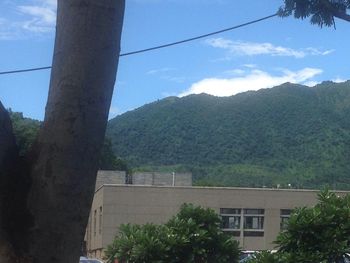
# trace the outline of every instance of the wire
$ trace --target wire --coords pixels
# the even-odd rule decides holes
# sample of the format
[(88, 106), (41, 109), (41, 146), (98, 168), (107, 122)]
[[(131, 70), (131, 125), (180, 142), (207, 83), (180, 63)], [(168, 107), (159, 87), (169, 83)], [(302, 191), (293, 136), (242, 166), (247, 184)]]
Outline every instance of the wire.
[(50, 69), (53, 67), (49, 66), (45, 66), (47, 67), (32, 68), (26, 69), (16, 70), (10, 71), (0, 72), (0, 75), (10, 74), (19, 73), (34, 71), (44, 70), (46, 69)]
[[(278, 13), (277, 13), (267, 16), (254, 20), (238, 25), (213, 32), (186, 39), (161, 45), (149, 48), (138, 50), (120, 54), (119, 57), (122, 57), (136, 54), (143, 53), (151, 51), (168, 47), (181, 44), (192, 41), (204, 38), (210, 36), (218, 34), (229, 31), (243, 27), (256, 23), (278, 16)], [(0, 75), (11, 74), (27, 72), (43, 70), (53, 68), (50, 66), (45, 66), (47, 67), (42, 67), (25, 69), (21, 69), (17, 70), (0, 72)]]
[(192, 41), (207, 37), (229, 31), (242, 27), (256, 23), (265, 20), (269, 19), (278, 15), (276, 12), (275, 14), (271, 15), (255, 20), (242, 24), (228, 28), (213, 32), (198, 36), (183, 40), (166, 44), (136, 51), (128, 52), (129, 53), (120, 54), (120, 57), (125, 56), (141, 53), (163, 48), (172, 46)]

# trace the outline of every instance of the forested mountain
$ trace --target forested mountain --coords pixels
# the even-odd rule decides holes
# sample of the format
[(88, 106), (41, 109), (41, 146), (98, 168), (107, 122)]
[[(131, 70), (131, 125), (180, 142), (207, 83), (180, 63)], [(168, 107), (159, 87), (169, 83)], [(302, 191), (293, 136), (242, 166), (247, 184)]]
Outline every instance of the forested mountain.
[[(24, 156), (34, 142), (36, 138), (41, 125), (40, 121), (29, 118), (24, 117), (22, 112), (13, 112), (10, 108), (9, 112), (16, 141), (19, 151), (20, 155)], [(113, 152), (111, 142), (108, 138), (106, 138), (103, 146), (100, 158), (99, 164), (99, 168), (103, 170), (123, 170), (128, 171), (128, 167), (124, 161), (117, 158), (116, 157)]]
[(22, 113), (9, 110), (10, 117), (12, 121), (12, 125), (14, 134), (15, 134), (17, 144), (19, 149), (20, 155), (24, 155), (33, 143), (36, 137), (39, 130), (41, 124), (40, 121), (39, 121), (29, 118), (24, 117)]
[(326, 185), (340, 189), (350, 189), (350, 81), (342, 83), (324, 82), (314, 87), (309, 87), (287, 83), (271, 89), (247, 92), (229, 97), (216, 97), (204, 94), (187, 96), (182, 98), (170, 97), (144, 106), (116, 117), (108, 123), (107, 135), (111, 140), (115, 154), (126, 161), (135, 169), (192, 171), (196, 184), (203, 185), (247, 186), (287, 187), (291, 183), (291, 187), (318, 188)]

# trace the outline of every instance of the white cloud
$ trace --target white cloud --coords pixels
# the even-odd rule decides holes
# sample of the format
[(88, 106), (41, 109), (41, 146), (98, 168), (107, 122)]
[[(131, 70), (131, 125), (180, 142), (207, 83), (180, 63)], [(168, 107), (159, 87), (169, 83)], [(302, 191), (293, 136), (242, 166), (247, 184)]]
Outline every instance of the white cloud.
[(322, 55), (322, 56), (330, 54), (334, 52), (335, 50), (336, 49), (332, 49), (323, 51), (317, 50), (319, 49), (308, 47), (310, 48), (306, 48), (306, 51), (311, 55)]
[(174, 76), (170, 75), (170, 72), (173, 72), (178, 70), (175, 68), (165, 67), (163, 68), (159, 68), (150, 70), (145, 73), (148, 75), (154, 75), (158, 77), (163, 80), (169, 81), (177, 83), (183, 83), (186, 79), (186, 77), (178, 76)]
[(159, 77), (164, 80), (177, 83), (181, 83), (186, 82), (184, 81), (188, 78), (179, 76), (173, 76), (166, 75)]
[(307, 81), (302, 84), (310, 87), (313, 87), (320, 83), (319, 81)]
[[(26, 38), (34, 34), (37, 36), (39, 34), (45, 34), (53, 32), (55, 27), (56, 22), (56, 18), (57, 0), (32, 0), (26, 2), (26, 5), (19, 5), (9, 8), (9, 10), (15, 10), (16, 12), (9, 13), (7, 18), (5, 17), (0, 18), (0, 40), (6, 40)], [(3, 5), (8, 5), (12, 6), (14, 3), (3, 3)]]
[(166, 97), (177, 96), (178, 94), (174, 92), (163, 92), (162, 91), (161, 96), (165, 98)]
[(13, 38), (16, 34), (16, 32), (11, 24), (8, 20), (4, 18), (0, 18), (0, 40), (9, 40)]
[(147, 75), (153, 75), (161, 73), (163, 73), (175, 70), (174, 68), (165, 67), (163, 68), (153, 69), (146, 72)]
[(322, 51), (318, 49), (310, 47), (302, 50), (296, 50), (291, 48), (280, 46), (276, 46), (270, 43), (265, 42), (265, 43), (248, 42), (242, 41), (233, 41), (228, 39), (220, 38), (214, 38), (208, 39), (205, 42), (209, 45), (216, 48), (220, 48), (229, 51), (230, 54), (237, 56), (247, 55), (248, 56), (260, 55), (283, 56), (299, 58), (302, 58), (309, 55), (327, 55), (335, 51), (331, 50)]
[(245, 70), (239, 69), (234, 69), (232, 70), (228, 70), (224, 72), (225, 74), (232, 75), (243, 75), (245, 72)]
[(108, 120), (109, 119), (116, 117), (116, 116), (121, 114), (123, 113), (118, 107), (112, 106), (111, 105), (109, 112)]
[(38, 33), (44, 33), (49, 32), (53, 30), (56, 22), (56, 5), (55, 1), (49, 0), (42, 0), (36, 5), (26, 5), (18, 6), (17, 8), (19, 12), (26, 16), (26, 20), (22, 22), (22, 28), (26, 30)]
[(257, 68), (257, 65), (255, 64), (244, 64), (243, 66), (247, 68)]
[(348, 80), (338, 77), (336, 78), (331, 80), (332, 82), (339, 83), (345, 82)]
[(305, 68), (298, 71), (283, 70), (280, 75), (271, 75), (270, 73), (255, 69), (248, 72), (244, 76), (231, 78), (207, 78), (193, 84), (192, 84), (190, 88), (178, 95), (180, 97), (192, 94), (196, 94), (205, 93), (216, 96), (229, 96), (251, 90), (256, 90), (273, 87), (281, 84), (287, 82), (304, 84), (305, 82), (312, 81), (312, 78), (322, 73), (322, 69), (312, 68)]

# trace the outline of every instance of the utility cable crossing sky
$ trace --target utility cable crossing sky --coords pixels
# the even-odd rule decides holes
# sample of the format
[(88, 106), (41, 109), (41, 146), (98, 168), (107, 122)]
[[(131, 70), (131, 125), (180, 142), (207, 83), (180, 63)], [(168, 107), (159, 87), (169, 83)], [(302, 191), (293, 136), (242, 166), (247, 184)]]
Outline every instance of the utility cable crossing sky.
[[(267, 16), (254, 20), (238, 25), (227, 28), (213, 32), (186, 39), (157, 46), (153, 47), (125, 53), (120, 54), (119, 57), (129, 56), (131, 55), (143, 53), (168, 47), (177, 45), (193, 41), (215, 35), (225, 32), (233, 30), (253, 24), (272, 18), (279, 15), (276, 13), (271, 15)], [(36, 71), (51, 69), (53, 67), (49, 66), (44, 66), (46, 67), (38, 67), (34, 68), (22, 69), (8, 71), (4, 71), (0, 72), (0, 75), (14, 74), (18, 73), (22, 73)]]

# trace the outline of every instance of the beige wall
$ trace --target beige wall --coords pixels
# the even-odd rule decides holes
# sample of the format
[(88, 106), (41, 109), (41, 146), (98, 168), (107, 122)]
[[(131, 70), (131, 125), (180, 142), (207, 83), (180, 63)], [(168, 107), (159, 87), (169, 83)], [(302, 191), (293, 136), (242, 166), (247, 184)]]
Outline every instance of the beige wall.
[[(99, 219), (101, 219), (100, 214), (100, 208), (101, 206), (103, 210), (103, 191), (101, 187), (100, 189), (96, 191), (94, 197), (92, 207), (90, 213), (87, 229), (86, 234), (86, 239), (87, 251), (90, 251), (103, 248), (102, 244), (103, 234), (103, 213), (102, 216), (102, 221)], [(99, 227), (101, 224), (101, 233)], [(96, 218), (95, 215), (95, 210), (96, 212)]]
[(101, 205), (103, 208), (103, 226), (102, 233), (94, 236), (88, 246), (89, 250), (104, 248), (111, 243), (115, 235), (120, 224), (131, 223), (143, 224), (148, 222), (153, 223), (163, 223), (178, 212), (180, 206), (184, 203), (191, 203), (205, 207), (213, 208), (217, 213), (220, 213), (220, 208), (253, 208), (264, 209), (264, 237), (237, 237), (243, 249), (252, 250), (273, 249), (272, 243), (280, 230), (280, 209), (290, 209), (300, 206), (311, 206), (315, 204), (317, 191), (297, 190), (267, 189), (229, 188), (199, 187), (173, 187), (151, 186), (119, 185), (104, 185), (96, 192), (92, 208), (92, 211), (98, 210)]

